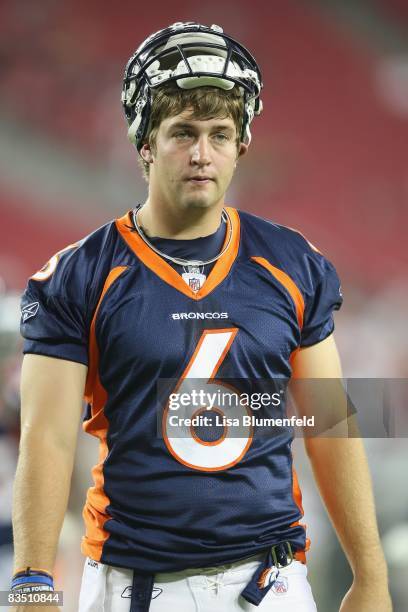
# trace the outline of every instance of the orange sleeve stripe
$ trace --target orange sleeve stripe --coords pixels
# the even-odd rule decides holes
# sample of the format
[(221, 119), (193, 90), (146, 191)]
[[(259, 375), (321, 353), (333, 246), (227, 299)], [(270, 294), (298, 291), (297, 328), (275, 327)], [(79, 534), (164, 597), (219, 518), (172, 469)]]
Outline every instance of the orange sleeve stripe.
[(291, 277), (283, 271), (269, 263), (265, 258), (259, 257), (251, 257), (251, 259), (266, 269), (283, 285), (290, 295), (294, 303), (298, 322), (300, 329), (302, 329), (303, 325), (305, 305), (303, 295)]

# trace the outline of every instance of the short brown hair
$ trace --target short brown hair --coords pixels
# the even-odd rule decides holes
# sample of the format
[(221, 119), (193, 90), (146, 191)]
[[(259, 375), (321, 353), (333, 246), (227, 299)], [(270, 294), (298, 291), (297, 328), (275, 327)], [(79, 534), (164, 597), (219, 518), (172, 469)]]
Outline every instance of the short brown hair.
[[(186, 90), (179, 88), (175, 82), (170, 82), (153, 91), (149, 125), (144, 141), (154, 147), (158, 130), (162, 121), (166, 118), (173, 117), (181, 113), (188, 108), (192, 109), (191, 118), (197, 120), (206, 120), (216, 118), (225, 118), (230, 117), (234, 122), (237, 134), (237, 151), (239, 146), (243, 120), (244, 110), (243, 97), (236, 86), (230, 90), (225, 90), (211, 86), (204, 86)], [(144, 176), (148, 181), (149, 173), (149, 164), (140, 158)]]

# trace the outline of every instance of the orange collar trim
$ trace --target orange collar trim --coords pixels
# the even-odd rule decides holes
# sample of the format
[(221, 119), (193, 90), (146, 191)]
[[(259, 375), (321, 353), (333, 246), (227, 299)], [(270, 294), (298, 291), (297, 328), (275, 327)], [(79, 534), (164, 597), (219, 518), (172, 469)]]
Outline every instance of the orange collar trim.
[(132, 211), (127, 212), (124, 216), (115, 221), (117, 229), (120, 234), (128, 246), (134, 253), (145, 265), (165, 282), (192, 299), (199, 300), (205, 297), (219, 285), (227, 276), (237, 256), (240, 242), (240, 221), (238, 211), (234, 208), (226, 207), (229, 218), (225, 240), (222, 248), (224, 248), (228, 239), (230, 222), (232, 226), (232, 235), (231, 242), (227, 250), (216, 262), (203, 286), (198, 292), (194, 292), (170, 264), (156, 253), (144, 242), (133, 228), (133, 224), (131, 216)]

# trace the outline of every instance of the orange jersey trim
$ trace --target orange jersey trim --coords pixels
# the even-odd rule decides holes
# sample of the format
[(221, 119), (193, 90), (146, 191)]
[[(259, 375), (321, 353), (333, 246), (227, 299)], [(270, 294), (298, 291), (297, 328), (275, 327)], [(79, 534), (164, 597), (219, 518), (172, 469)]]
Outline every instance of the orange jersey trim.
[(84, 431), (99, 438), (99, 452), (98, 463), (91, 469), (94, 482), (94, 486), (88, 489), (83, 515), (87, 534), (82, 538), (81, 553), (97, 561), (101, 558), (103, 545), (110, 535), (104, 529), (104, 525), (111, 517), (106, 514), (106, 507), (110, 504), (110, 500), (105, 493), (104, 486), (103, 464), (108, 453), (107, 439), (108, 423), (104, 413), (104, 409), (107, 398), (107, 393), (101, 383), (98, 372), (99, 358), (99, 352), (95, 332), (96, 320), (102, 300), (110, 287), (128, 267), (120, 266), (111, 270), (106, 280), (93, 317), (90, 329), (89, 350), (89, 366), (85, 389), (85, 399), (91, 406), (91, 418), (82, 424)]
[(251, 257), (251, 259), (266, 269), (283, 285), (290, 295), (294, 303), (298, 322), (300, 329), (302, 329), (303, 325), (305, 305), (303, 296), (299, 289), (290, 276), (283, 271), (269, 263), (267, 260), (261, 257)]
[(221, 283), (227, 276), (237, 256), (240, 242), (240, 221), (238, 213), (234, 208), (226, 207), (229, 217), (226, 235), (222, 249), (226, 246), (229, 236), (230, 226), (232, 229), (232, 235), (231, 242), (227, 250), (216, 262), (204, 284), (198, 292), (193, 291), (171, 265), (151, 249), (133, 229), (133, 225), (131, 217), (131, 212), (126, 213), (122, 218), (116, 220), (116, 226), (118, 231), (129, 247), (140, 260), (152, 271), (164, 281), (188, 297), (197, 301), (205, 297)]
[[(304, 512), (302, 502), (302, 495), (296, 471), (292, 465), (292, 492), (293, 498), (303, 518)], [(306, 564), (306, 556), (305, 552), (310, 549), (310, 539), (306, 538), (305, 550), (301, 551), (297, 551), (294, 555), (295, 559), (305, 564)], [(306, 525), (299, 522), (301, 521), (297, 521), (293, 523), (292, 522), (291, 527), (299, 525), (306, 531)]]
[[(304, 564), (306, 564), (306, 556), (305, 551), (296, 551), (294, 555), (294, 559)], [(306, 539), (307, 545), (306, 549), (307, 551), (310, 545), (310, 540)]]

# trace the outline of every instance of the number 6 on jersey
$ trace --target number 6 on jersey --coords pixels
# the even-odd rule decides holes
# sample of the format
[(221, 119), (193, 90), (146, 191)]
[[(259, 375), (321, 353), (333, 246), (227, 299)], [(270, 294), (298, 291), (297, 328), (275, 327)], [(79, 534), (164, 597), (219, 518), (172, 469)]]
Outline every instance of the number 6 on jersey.
[[(165, 408), (163, 416), (163, 437), (169, 451), (177, 461), (188, 467), (202, 471), (219, 471), (224, 470), (238, 463), (246, 453), (252, 442), (252, 427), (242, 425), (242, 416), (249, 413), (247, 407), (241, 404), (238, 391), (225, 383), (216, 381), (215, 377), (229, 350), (238, 332), (238, 328), (204, 330), (193, 354), (171, 397), (181, 398), (183, 393), (191, 399), (187, 406), (178, 401), (177, 410), (171, 410), (168, 403)], [(183, 425), (184, 420), (200, 416), (218, 415), (219, 423), (223, 416), (240, 420), (239, 429), (224, 424), (222, 435), (213, 441), (207, 441), (199, 437), (193, 425), (189, 426)], [(205, 403), (199, 406), (194, 400), (194, 390), (197, 397), (214, 398), (211, 404)], [(223, 397), (228, 398), (228, 403), (222, 406), (212, 403)], [(218, 425), (217, 430), (222, 429)]]

